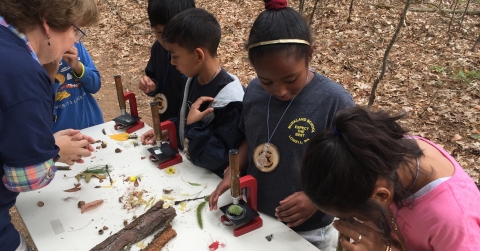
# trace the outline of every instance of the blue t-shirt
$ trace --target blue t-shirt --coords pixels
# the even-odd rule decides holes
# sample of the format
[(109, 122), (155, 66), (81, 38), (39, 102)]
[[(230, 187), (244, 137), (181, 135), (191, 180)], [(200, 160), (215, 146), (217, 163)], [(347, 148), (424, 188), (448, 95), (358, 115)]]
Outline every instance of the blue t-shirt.
[(76, 78), (70, 65), (63, 59), (60, 63), (59, 70), (57, 74), (55, 83), (53, 86), (57, 93), (54, 106), (56, 118), (56, 122), (53, 123), (52, 132), (54, 133), (66, 129), (81, 129), (100, 124), (104, 122), (102, 112), (97, 102), (92, 94), (98, 92), (101, 86), (101, 82), (100, 75), (95, 66), (87, 51), (81, 42), (74, 45), (77, 48), (79, 61), (84, 65), (84, 73), (80, 78)]
[[(0, 177), (4, 176), (4, 165), (12, 167), (22, 167), (39, 164), (55, 157), (60, 149), (55, 145), (55, 140), (51, 132), (53, 117), (53, 109), (54, 95), (48, 74), (39, 62), (32, 57), (30, 49), (23, 40), (7, 28), (0, 25), (0, 129)], [(20, 243), (19, 233), (15, 229), (11, 221), (9, 210), (15, 203), (18, 193), (8, 190), (0, 181), (0, 250), (5, 251), (15, 251)]]

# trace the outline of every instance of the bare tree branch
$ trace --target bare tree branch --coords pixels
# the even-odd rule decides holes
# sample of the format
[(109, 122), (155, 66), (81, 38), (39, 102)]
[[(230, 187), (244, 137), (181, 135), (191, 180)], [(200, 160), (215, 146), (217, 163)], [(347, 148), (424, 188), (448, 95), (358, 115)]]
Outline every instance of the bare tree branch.
[(406, 3), (399, 21), (393, 36), (385, 52), (383, 59), (383, 63), (382, 67), (381, 72), (378, 78), (374, 81), (369, 99), (368, 106), (372, 106), (375, 100), (375, 93), (379, 83), (382, 80), (386, 70), (388, 60), (388, 56), (390, 51), (398, 36), (400, 32), (401, 28), (404, 23), (408, 9), (409, 9), (411, 0), (406, 0)]
[(351, 15), (353, 7), (354, 0), (351, 0), (350, 6), (349, 9), (349, 14), (347, 20), (348, 23), (352, 21), (351, 19)]
[(299, 7), (299, 12), (302, 13), (303, 13), (304, 9), (305, 0), (300, 0)]
[[(408, 10), (411, 12), (436, 12), (438, 11), (444, 13), (456, 13), (454, 14), (460, 13), (464, 13), (467, 15), (480, 15), (480, 10), (474, 10), (458, 9), (454, 10), (448, 9), (443, 9), (425, 8), (412, 8)], [(431, 5), (434, 6), (435, 8), (435, 5)]]
[(460, 0), (457, 0), (453, 9), (455, 11), (453, 12), (452, 13), (452, 14), (448, 29), (447, 33), (448, 31), (448, 33), (450, 32), (451, 24), (452, 24), (455, 13), (456, 8), (459, 1)]
[[(460, 13), (464, 13), (467, 15), (480, 15), (480, 10), (476, 10), (456, 9), (444, 9), (440, 8), (440, 5), (436, 5), (431, 3), (428, 4), (435, 8), (409, 8), (408, 12), (433, 12), (452, 13), (456, 13), (454, 14)], [(381, 4), (377, 4), (376, 7), (384, 9), (399, 9), (399, 7), (397, 6)]]
[(466, 13), (470, 3), (470, 0), (468, 0), (465, 8), (465, 11), (462, 15), (461, 22), (460, 21), (460, 26), (459, 28), (463, 27), (462, 26), (463, 21), (465, 16), (465, 13)]
[(431, 99), (428, 105), (424, 110), (419, 116), (419, 118), (422, 118), (423, 115), (428, 109), (431, 105), (435, 98), (440, 88), (438, 86), (437, 89), (436, 89), (434, 94)]
[(476, 40), (471, 50), (471, 51), (475, 51), (476, 47), (480, 41), (480, 35), (479, 35)]
[(311, 25), (313, 22), (313, 18), (316, 11), (317, 5), (319, 1), (320, 0), (316, 0), (314, 6), (314, 7), (312, 11), (309, 24)]

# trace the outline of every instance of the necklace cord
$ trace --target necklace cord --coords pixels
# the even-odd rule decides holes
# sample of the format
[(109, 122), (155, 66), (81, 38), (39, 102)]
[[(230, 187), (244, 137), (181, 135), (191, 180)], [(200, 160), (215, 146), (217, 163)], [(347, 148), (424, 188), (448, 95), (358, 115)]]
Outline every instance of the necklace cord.
[[(402, 234), (396, 222), (397, 217), (399, 213), (400, 209), (397, 209), (397, 210), (394, 217), (391, 211), (392, 210), (389, 210), (391, 215), (390, 214), (392, 226), (394, 229), (397, 236), (399, 242), (401, 246), (401, 250), (404, 251), (406, 251), (406, 247), (404, 239)], [(412, 184), (407, 191), (406, 194), (408, 194), (416, 183), (416, 182), (418, 179), (419, 174), (420, 170), (420, 166), (418, 156), (416, 159), (416, 175)]]
[[(274, 129), (274, 130), (272, 133), (272, 135), (270, 135), (269, 126), (269, 121), (270, 109), (269, 111), (272, 95), (270, 95), (267, 111), (267, 144), (271, 142), (270, 141), (283, 118), (285, 114), (294, 100), (298, 95), (301, 91), (301, 89), (292, 99), (283, 113)], [(303, 87), (302, 88), (303, 91), (303, 88), (307, 82), (308, 80), (308, 73), (310, 72), (307, 72), (307, 74), (305, 82)]]

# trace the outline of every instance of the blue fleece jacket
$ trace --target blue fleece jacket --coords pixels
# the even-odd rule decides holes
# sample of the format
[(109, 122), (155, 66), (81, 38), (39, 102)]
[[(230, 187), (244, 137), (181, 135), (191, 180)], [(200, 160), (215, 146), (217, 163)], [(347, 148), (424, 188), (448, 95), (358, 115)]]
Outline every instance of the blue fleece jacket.
[(98, 92), (101, 86), (101, 82), (100, 75), (95, 66), (87, 51), (81, 42), (75, 44), (76, 49), (77, 47), (79, 60), (84, 66), (84, 73), (78, 78), (74, 76), (72, 67), (64, 60), (61, 61), (53, 88), (57, 91), (54, 108), (57, 121), (53, 124), (52, 131), (54, 133), (58, 131), (70, 128), (75, 129), (82, 129), (99, 124), (104, 123), (102, 112), (97, 102), (92, 94)]

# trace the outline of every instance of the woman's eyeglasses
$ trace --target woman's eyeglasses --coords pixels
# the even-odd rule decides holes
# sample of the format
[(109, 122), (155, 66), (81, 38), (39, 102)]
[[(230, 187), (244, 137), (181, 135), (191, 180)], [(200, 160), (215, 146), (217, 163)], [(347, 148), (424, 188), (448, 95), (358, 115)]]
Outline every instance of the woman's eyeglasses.
[(79, 41), (85, 36), (87, 31), (86, 30), (82, 30), (74, 24), (73, 24), (76, 39), (78, 40), (76, 41)]

